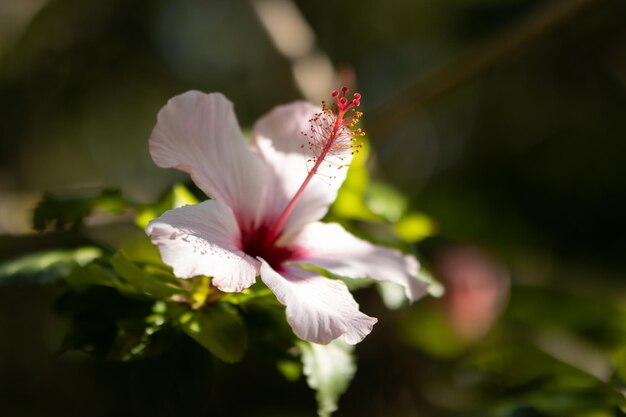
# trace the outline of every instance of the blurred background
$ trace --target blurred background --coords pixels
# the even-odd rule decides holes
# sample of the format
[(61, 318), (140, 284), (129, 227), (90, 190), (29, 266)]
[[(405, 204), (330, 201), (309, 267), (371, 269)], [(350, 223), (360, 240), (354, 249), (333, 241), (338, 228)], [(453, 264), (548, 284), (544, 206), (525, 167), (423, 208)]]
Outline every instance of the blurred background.
[[(244, 129), (275, 105), (303, 98), (317, 103), (342, 84), (363, 93), (364, 123), (373, 152), (368, 164), (372, 177), (391, 186), (429, 232), (407, 245), (447, 290), (441, 299), (430, 298), (410, 307), (388, 312), (374, 289), (359, 290), (357, 298), (365, 311), (380, 318), (375, 330), (358, 348), (359, 370), (336, 416), (537, 416), (604, 417), (625, 415), (619, 406), (626, 377), (626, 219), (626, 3), (622, 0), (375, 0), (320, 2), (294, 0), (0, 0), (0, 261), (54, 247), (74, 247), (80, 243), (73, 234), (36, 235), (31, 228), (32, 209), (44, 192), (71, 193), (114, 186), (141, 203), (155, 200), (170, 185), (188, 179), (177, 171), (158, 169), (150, 159), (146, 145), (158, 111), (170, 97), (190, 89), (222, 92), (233, 102)], [(196, 415), (201, 416), (315, 416), (314, 397), (303, 382), (287, 383), (271, 364), (252, 358), (232, 367), (213, 362), (197, 347), (183, 345), (162, 357), (130, 364), (99, 361), (71, 355), (56, 356), (65, 323), (52, 309), (58, 286), (0, 285), (0, 416)]]

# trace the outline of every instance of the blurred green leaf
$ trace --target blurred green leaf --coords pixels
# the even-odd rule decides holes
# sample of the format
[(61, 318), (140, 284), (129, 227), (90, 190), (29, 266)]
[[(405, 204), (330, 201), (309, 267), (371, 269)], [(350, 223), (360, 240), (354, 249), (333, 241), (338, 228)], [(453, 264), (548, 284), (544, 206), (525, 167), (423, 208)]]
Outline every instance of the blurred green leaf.
[(294, 360), (281, 360), (277, 362), (277, 367), (280, 373), (288, 380), (293, 382), (299, 379), (302, 374), (302, 364)]
[(414, 305), (409, 312), (409, 314), (402, 323), (399, 335), (406, 344), (419, 349), (435, 357), (442, 358), (453, 358), (459, 356), (465, 349), (467, 345), (455, 332), (440, 310), (432, 305), (427, 305), (423, 303)]
[(430, 296), (438, 298), (443, 296), (445, 294), (446, 290), (443, 284), (437, 280), (429, 270), (422, 266), (421, 266), (418, 272), (419, 279), (429, 284), (427, 291)]
[(379, 221), (381, 218), (371, 211), (365, 204), (364, 199), (365, 193), (369, 183), (369, 176), (366, 165), (370, 152), (370, 147), (367, 141), (364, 139), (360, 154), (353, 158), (346, 179), (339, 191), (336, 199), (330, 210), (335, 215), (341, 218), (368, 221)]
[(236, 307), (226, 303), (209, 305), (202, 309), (194, 312), (190, 312), (185, 316), (181, 317), (181, 322), (186, 333), (220, 359), (225, 362), (232, 363), (240, 361), (244, 355), (248, 342), (248, 337), (245, 325)]
[(513, 289), (509, 307), (506, 313), (509, 318), (536, 328), (549, 329), (564, 329), (588, 341), (594, 345), (607, 348), (615, 348), (626, 344), (626, 310), (621, 301), (608, 296), (602, 297), (579, 294), (571, 290), (565, 289), (517, 285)]
[(0, 285), (13, 284), (27, 284), (38, 283), (40, 284), (52, 282), (66, 276), (74, 267), (86, 264), (102, 255), (101, 249), (93, 247), (83, 247), (70, 250), (59, 250), (40, 252), (28, 255), (0, 264)]
[(347, 389), (356, 371), (356, 363), (353, 355), (354, 347), (338, 339), (327, 345), (321, 345), (302, 341), (298, 343), (302, 355), (303, 371), (307, 378), (308, 385), (316, 391), (316, 397), (318, 404), (318, 416), (323, 417), (329, 417), (338, 407), (338, 401), (340, 397)]
[(159, 298), (167, 297), (176, 294), (182, 293), (183, 289), (178, 286), (176, 279), (172, 276), (162, 273), (150, 273), (140, 268), (126, 256), (124, 252), (119, 251), (111, 257), (110, 262), (114, 269), (119, 275), (127, 280), (128, 284), (132, 287), (139, 293)]
[(383, 302), (388, 309), (392, 310), (396, 310), (408, 304), (406, 293), (404, 287), (394, 283), (384, 282), (376, 282), (375, 284)]
[(200, 201), (182, 184), (176, 184), (158, 203), (151, 205), (144, 206), (137, 215), (136, 220), (136, 224), (142, 229), (146, 228), (150, 221), (164, 213), (165, 211), (187, 205), (197, 204)]
[(365, 199), (366, 206), (374, 213), (382, 217), (388, 221), (394, 222), (399, 220), (405, 213), (408, 207), (408, 202), (407, 198), (394, 188), (386, 184), (378, 182), (372, 182), (366, 190)]
[(292, 359), (285, 353), (294, 346), (296, 339), (285, 317), (285, 307), (279, 303), (273, 293), (263, 295), (248, 299), (240, 305), (242, 311), (249, 331), (251, 340), (253, 340), (255, 347), (255, 352), (261, 352), (273, 357)]
[(127, 238), (118, 248), (118, 250), (122, 251), (131, 259), (135, 262), (156, 266), (166, 271), (172, 270), (162, 262), (157, 246), (152, 243), (149, 236), (144, 233), (137, 233), (137, 235)]
[(55, 196), (51, 194), (46, 194), (43, 199), (36, 207), (33, 214), (33, 225), (36, 230), (42, 231), (51, 228), (55, 230), (61, 230), (75, 227), (81, 224), (85, 218), (91, 214), (96, 209), (114, 213), (121, 213), (124, 209), (136, 206), (123, 197), (121, 191), (116, 189), (105, 189), (96, 194), (81, 196)]
[(77, 267), (67, 276), (66, 281), (70, 286), (80, 289), (89, 286), (104, 286), (114, 288), (125, 295), (155, 298), (164, 298), (186, 292), (183, 288), (179, 286), (176, 278), (165, 273), (145, 270), (130, 260), (121, 250), (109, 259), (110, 267), (105, 262), (93, 262), (82, 267)]
[(626, 389), (626, 346), (621, 347), (613, 356), (613, 360), (615, 371), (615, 376), (619, 381)]
[(409, 242), (417, 242), (425, 238), (433, 235), (436, 229), (434, 221), (424, 213), (412, 212), (403, 217), (393, 225), (393, 229), (396, 235), (403, 240)]
[(228, 293), (222, 293), (222, 300), (229, 303), (239, 305), (253, 305), (249, 303), (256, 301), (262, 304), (272, 303), (274, 302), (279, 305), (276, 301), (271, 291), (258, 279), (257, 282), (250, 287), (240, 292)]
[(74, 268), (70, 274), (66, 277), (66, 281), (71, 287), (82, 288), (90, 286), (104, 286), (118, 289), (122, 292), (131, 292), (131, 289), (126, 286), (113, 272), (108, 270), (99, 263), (94, 262), (79, 268)]
[(350, 219), (369, 221), (378, 221), (381, 219), (376, 215), (365, 205), (362, 194), (344, 186), (339, 193), (333, 205), (333, 214), (341, 218)]
[[(467, 372), (473, 372), (475, 380), (481, 382), (488, 399), (480, 409), (469, 415), (476, 416), (512, 416), (522, 408), (528, 409), (542, 416), (571, 417), (600, 415), (607, 412), (613, 412), (624, 405), (624, 396), (607, 382), (563, 361), (556, 355), (550, 354), (535, 345), (534, 339), (525, 333), (520, 334), (519, 330), (513, 334), (489, 338), (479, 348), (471, 350), (462, 362)], [(569, 349), (568, 345), (563, 345), (562, 349)]]

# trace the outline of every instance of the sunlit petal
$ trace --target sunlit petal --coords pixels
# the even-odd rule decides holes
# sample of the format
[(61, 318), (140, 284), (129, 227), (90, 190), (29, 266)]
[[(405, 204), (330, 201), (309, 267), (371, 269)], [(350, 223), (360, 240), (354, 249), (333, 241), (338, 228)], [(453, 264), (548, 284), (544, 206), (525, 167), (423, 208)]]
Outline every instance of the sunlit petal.
[(256, 223), (260, 217), (259, 204), (263, 197), (266, 169), (259, 157), (251, 152), (243, 137), (233, 110), (233, 104), (220, 93), (205, 94), (197, 91), (190, 91), (173, 98), (159, 111), (157, 124), (150, 138), (150, 152), (155, 163), (161, 167), (173, 167), (189, 173), (194, 181), (204, 192), (230, 206), (240, 223)]
[(153, 243), (158, 246), (163, 262), (173, 267), (174, 274), (182, 279), (201, 275), (213, 276), (213, 284), (223, 291), (230, 292), (240, 291), (252, 285), (258, 272), (259, 261), (245, 254), (240, 248), (240, 232), (232, 211), (228, 206), (216, 200), (209, 200), (196, 205), (186, 206), (168, 211), (158, 218), (150, 222), (146, 230)]
[(404, 288), (407, 298), (412, 302), (426, 294), (428, 284), (418, 279), (417, 275), (419, 266), (417, 261), (413, 256), (403, 255), (399, 251), (374, 245), (352, 235), (336, 223), (323, 223), (317, 222), (306, 226), (300, 235), (296, 239), (294, 244), (304, 249), (306, 257), (298, 262), (308, 265), (318, 266), (338, 275), (350, 278), (366, 278), (398, 284)]
[(279, 274), (263, 260), (259, 272), (264, 282), (274, 293), (279, 301), (286, 306), (286, 313), (287, 319), (295, 334), (301, 339), (317, 343), (326, 344), (341, 336), (347, 343), (355, 344), (361, 341), (371, 330), (377, 319), (368, 316), (359, 311), (359, 307), (342, 281), (328, 279), (313, 271), (309, 271), (293, 265), (284, 267)]

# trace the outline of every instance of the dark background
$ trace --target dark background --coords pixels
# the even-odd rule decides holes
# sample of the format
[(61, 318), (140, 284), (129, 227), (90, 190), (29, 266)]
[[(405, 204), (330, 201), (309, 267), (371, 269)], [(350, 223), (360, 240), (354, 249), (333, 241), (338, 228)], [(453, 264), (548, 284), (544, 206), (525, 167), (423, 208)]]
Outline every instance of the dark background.
[[(307, 51), (328, 58), (340, 80), (363, 93), (364, 124), (374, 150), (373, 175), (407, 194), (412, 209), (430, 216), (438, 226), (438, 237), (416, 245), (425, 263), (435, 270), (443, 246), (476, 246), (511, 277), (510, 305), (486, 341), (473, 339), (456, 352), (443, 354), (399, 335), (408, 323), (420, 323), (420, 314), (440, 308), (434, 300), (401, 312), (385, 312), (374, 290), (364, 290), (358, 297), (380, 320), (377, 330), (358, 347), (360, 370), (337, 416), (552, 415), (599, 417), (620, 414), (595, 391), (584, 391), (592, 406), (575, 405), (567, 410), (537, 406), (537, 392), (556, 404), (564, 393), (518, 387), (538, 380), (510, 382), (516, 366), (550, 360), (539, 368), (550, 378), (563, 366), (588, 372), (594, 356), (609, 363), (620, 354), (625, 337), (624, 304), (626, 181), (626, 2), (618, 0), (387, 0), (295, 2), (317, 43)], [(33, 206), (44, 190), (64, 192), (115, 186), (139, 201), (150, 201), (184, 175), (155, 167), (147, 151), (147, 140), (160, 107), (172, 96), (190, 89), (222, 92), (233, 101), (244, 129), (273, 106), (303, 97), (303, 91), (292, 74), (299, 58), (277, 50), (251, 2), (242, 0), (158, 0), (152, 1), (0, 0), (0, 260), (50, 247), (75, 245), (71, 238), (33, 235), (27, 222)], [(249, 416), (314, 416), (314, 397), (302, 381), (287, 384), (271, 364), (252, 355), (240, 365), (227, 366), (211, 360), (202, 349), (184, 340), (162, 358), (129, 364), (92, 360), (80, 355), (55, 357), (65, 323), (52, 309), (59, 287), (22, 286), (0, 287), (0, 416), (204, 415)], [(535, 339), (537, 327), (551, 334), (557, 347), (576, 346), (571, 337), (583, 343), (574, 360), (544, 348), (512, 353), (505, 365), (476, 367), (474, 360), (515, 346)], [(317, 90), (304, 96), (311, 99), (331, 93)], [(505, 397), (512, 400), (497, 409)]]

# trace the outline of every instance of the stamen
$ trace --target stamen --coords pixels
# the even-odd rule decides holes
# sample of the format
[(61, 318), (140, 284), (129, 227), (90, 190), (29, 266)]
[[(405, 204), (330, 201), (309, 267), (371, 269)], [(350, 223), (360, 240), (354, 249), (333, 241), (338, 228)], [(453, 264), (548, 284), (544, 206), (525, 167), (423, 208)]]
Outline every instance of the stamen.
[(329, 179), (333, 179), (337, 176), (328, 171), (334, 168), (339, 170), (350, 167), (346, 160), (349, 156), (357, 154), (362, 147), (362, 143), (357, 143), (357, 138), (365, 135), (361, 128), (354, 129), (363, 113), (355, 109), (360, 105), (361, 94), (355, 93), (351, 102), (345, 97), (348, 87), (341, 87), (341, 98), (338, 91), (334, 90), (331, 94), (335, 101), (334, 105), (330, 108), (322, 101), (322, 111), (316, 114), (309, 120), (311, 124), (308, 132), (301, 132), (307, 138), (307, 146), (312, 156), (307, 162), (308, 174), (298, 190), (266, 235), (263, 243), (269, 245), (273, 244), (280, 234), (285, 223), (307, 185), (316, 174)]

